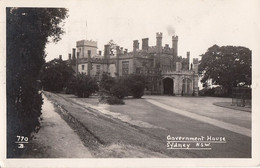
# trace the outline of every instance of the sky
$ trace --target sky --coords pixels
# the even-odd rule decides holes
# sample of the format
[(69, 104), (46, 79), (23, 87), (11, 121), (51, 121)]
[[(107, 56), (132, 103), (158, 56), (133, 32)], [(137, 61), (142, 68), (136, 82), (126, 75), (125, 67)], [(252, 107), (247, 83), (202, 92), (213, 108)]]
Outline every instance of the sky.
[(76, 46), (76, 41), (85, 39), (97, 41), (98, 45), (98, 50), (104, 50), (104, 45), (108, 43), (111, 39), (120, 46), (128, 49), (128, 51), (132, 51), (133, 41), (138, 39), (141, 47), (141, 38), (149, 38), (149, 45), (154, 46), (156, 42), (156, 32), (163, 32), (163, 46), (168, 43), (171, 47), (171, 35), (179, 35), (178, 48), (178, 55), (186, 58), (186, 52), (190, 50), (191, 58), (200, 58), (200, 55), (206, 52), (208, 48), (215, 44), (221, 46), (225, 45), (244, 46), (250, 49), (255, 45), (253, 39), (255, 35), (253, 30), (259, 29), (256, 24), (256, 18), (255, 14), (257, 10), (256, 6), (260, 5), (260, 1), (246, 0), (216, 0), (212, 1), (206, 0), (141, 0), (99, 0), (95, 1), (89, 0), (79, 0), (77, 1), (68, 1), (65, 5), (69, 11), (69, 16), (64, 22), (64, 28), (66, 32), (62, 37), (62, 40), (55, 44), (50, 42), (46, 47), (47, 61), (57, 58), (62, 55), (63, 59), (68, 59), (68, 53), (72, 53), (72, 48)]

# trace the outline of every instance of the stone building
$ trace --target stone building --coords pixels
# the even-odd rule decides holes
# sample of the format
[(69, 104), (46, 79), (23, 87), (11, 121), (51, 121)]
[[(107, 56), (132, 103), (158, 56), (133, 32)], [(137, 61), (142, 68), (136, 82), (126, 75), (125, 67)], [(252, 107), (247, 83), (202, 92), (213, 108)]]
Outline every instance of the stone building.
[(156, 94), (179, 95), (198, 95), (198, 59), (193, 59), (193, 63), (190, 63), (190, 52), (187, 52), (187, 56), (185, 59), (178, 55), (178, 36), (172, 36), (172, 48), (168, 44), (162, 45), (162, 33), (156, 33), (156, 46), (149, 46), (149, 39), (147, 38), (142, 39), (142, 45), (139, 49), (139, 40), (133, 40), (133, 51), (129, 52), (121, 47), (116, 46), (115, 51), (111, 50), (111, 45), (104, 45), (104, 53), (102, 56), (102, 51), (97, 51), (97, 42), (86, 40), (76, 41), (77, 53), (75, 48), (73, 49), (72, 56), (69, 53), (69, 62), (77, 73), (85, 73), (100, 79), (103, 72), (107, 72), (114, 77), (135, 73), (140, 74), (144, 74), (149, 78), (149, 83), (145, 91), (146, 94)]

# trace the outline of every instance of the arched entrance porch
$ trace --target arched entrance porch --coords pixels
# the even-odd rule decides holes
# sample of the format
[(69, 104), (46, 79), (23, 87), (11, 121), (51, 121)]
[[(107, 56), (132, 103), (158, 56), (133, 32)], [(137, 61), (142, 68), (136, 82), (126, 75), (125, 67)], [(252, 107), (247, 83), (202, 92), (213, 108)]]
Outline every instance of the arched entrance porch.
[(163, 94), (169, 95), (173, 95), (174, 93), (174, 80), (171, 78), (167, 77), (163, 79)]

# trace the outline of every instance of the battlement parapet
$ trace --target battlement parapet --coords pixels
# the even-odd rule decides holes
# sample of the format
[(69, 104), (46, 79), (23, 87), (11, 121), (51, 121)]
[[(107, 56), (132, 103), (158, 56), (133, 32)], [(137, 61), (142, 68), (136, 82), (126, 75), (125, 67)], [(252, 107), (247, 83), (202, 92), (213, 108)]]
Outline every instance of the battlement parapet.
[(76, 44), (77, 47), (86, 46), (96, 47), (97, 49), (97, 42), (96, 41), (88, 40), (79, 40), (81, 41), (77, 41)]
[(172, 74), (180, 74), (193, 75), (194, 73), (194, 71), (192, 70), (183, 70), (179, 71), (169, 70), (164, 70), (163, 69), (162, 74), (165, 75), (169, 74), (167, 75)]
[(175, 35), (173, 36), (172, 37), (173, 42), (174, 41), (178, 41), (178, 37), (179, 36)]
[(156, 38), (162, 38), (163, 35), (162, 32), (157, 32), (156, 34)]
[(193, 64), (199, 64), (198, 58), (193, 58)]

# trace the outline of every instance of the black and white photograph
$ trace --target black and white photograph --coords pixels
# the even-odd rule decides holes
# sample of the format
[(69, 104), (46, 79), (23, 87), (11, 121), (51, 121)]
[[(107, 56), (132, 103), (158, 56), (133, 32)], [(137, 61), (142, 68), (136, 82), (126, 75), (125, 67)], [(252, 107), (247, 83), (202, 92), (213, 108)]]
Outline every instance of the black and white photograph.
[(259, 60), (260, 12), (260, 1), (254, 0), (183, 0), (97, 0), (60, 0), (58, 1), (34, 2), (2, 1), (1, 10), (1, 54), (1, 106), (1, 167), (12, 167), (17, 164), (23, 167), (77, 167), (80, 162), (82, 167), (152, 167), (193, 166), (259, 166), (260, 162), (257, 149), (259, 138), (259, 107), (258, 103)]

